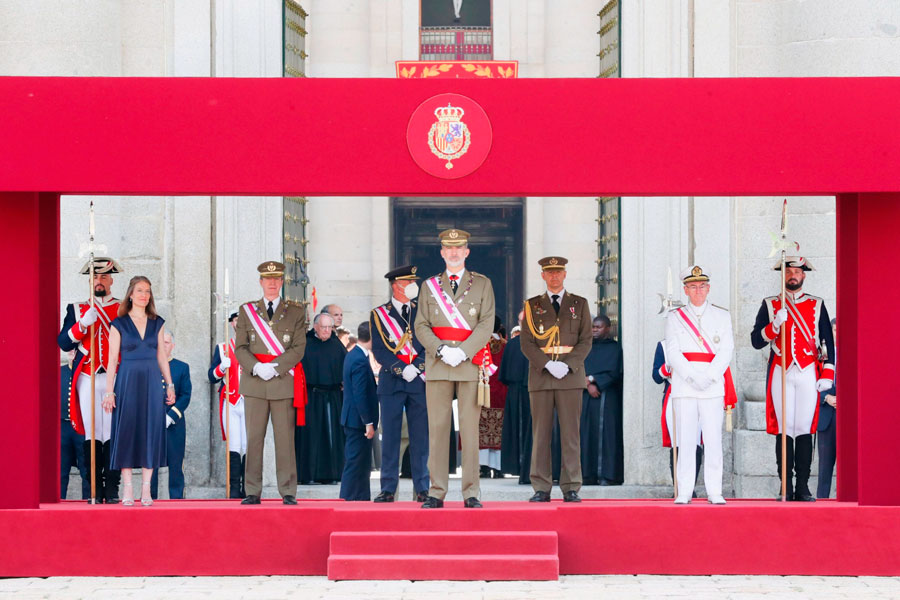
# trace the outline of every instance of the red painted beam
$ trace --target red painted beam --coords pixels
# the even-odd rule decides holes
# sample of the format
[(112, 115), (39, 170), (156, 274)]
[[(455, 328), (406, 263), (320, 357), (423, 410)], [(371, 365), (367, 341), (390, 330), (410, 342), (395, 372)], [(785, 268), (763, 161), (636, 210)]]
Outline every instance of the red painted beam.
[[(0, 78), (0, 114), (4, 115), (4, 138), (16, 142), (0, 145), (0, 190), (130, 194), (483, 195), (548, 196), (591, 195), (795, 195), (898, 191), (900, 172), (888, 166), (900, 164), (900, 78), (771, 79), (528, 79), (493, 81), (472, 80), (141, 78), (7, 78)], [(471, 97), (486, 110), (493, 128), (493, 147), (481, 169), (458, 180), (442, 180), (426, 174), (410, 159), (405, 135), (409, 116), (424, 99), (450, 91)]]

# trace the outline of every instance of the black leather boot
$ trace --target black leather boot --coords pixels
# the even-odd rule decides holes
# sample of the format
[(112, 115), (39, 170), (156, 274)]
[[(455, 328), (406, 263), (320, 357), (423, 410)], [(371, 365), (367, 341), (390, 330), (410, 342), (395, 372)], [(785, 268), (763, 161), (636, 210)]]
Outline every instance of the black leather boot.
[(809, 434), (797, 436), (795, 443), (795, 462), (794, 466), (796, 474), (796, 483), (794, 497), (794, 501), (814, 502), (815, 498), (810, 492), (808, 485), (811, 470), (812, 452), (812, 435)]
[(246, 454), (242, 454), (241, 457), (240, 483), (241, 498), (246, 498), (245, 478), (246, 458)]
[[(793, 485), (793, 476), (792, 472), (794, 467), (794, 439), (787, 435), (787, 462), (786, 469), (787, 477), (786, 494), (785, 501), (792, 501), (794, 498)], [(779, 481), (781, 481), (782, 467), (782, 436), (779, 434), (775, 436), (776, 446), (776, 458), (777, 470)], [(780, 498), (780, 487), (779, 494), (778, 498)]]
[(242, 493), (242, 460), (241, 455), (237, 452), (229, 452), (230, 461), (229, 468), (229, 498), (234, 499), (243, 498)]
[[(114, 470), (109, 468), (111, 457), (111, 442), (107, 441), (101, 445), (102, 455), (104, 491), (103, 492), (104, 502), (108, 504), (115, 504), (119, 503), (119, 487), (121, 475), (120, 470)], [(98, 496), (100, 495), (100, 491), (98, 487)]]

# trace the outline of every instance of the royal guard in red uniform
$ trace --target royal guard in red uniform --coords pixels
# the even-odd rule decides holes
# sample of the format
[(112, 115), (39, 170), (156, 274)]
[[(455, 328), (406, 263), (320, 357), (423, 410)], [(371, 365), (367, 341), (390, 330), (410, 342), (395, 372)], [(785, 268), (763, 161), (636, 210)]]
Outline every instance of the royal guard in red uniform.
[[(215, 348), (212, 363), (208, 371), (209, 381), (214, 384), (222, 381), (219, 390), (219, 408), (222, 439), (226, 441), (226, 418), (225, 407), (226, 387), (224, 379), (227, 369), (229, 379), (228, 384), (228, 425), (227, 440), (230, 457), (229, 466), (230, 498), (246, 498), (244, 479), (247, 445), (247, 438), (243, 395), (240, 392), (241, 367), (235, 357), (234, 350), (235, 346), (234, 338), (231, 338), (226, 350), (225, 344), (218, 344)], [(236, 312), (230, 315), (229, 322), (233, 330), (236, 326), (238, 317)]]
[[(109, 470), (111, 422), (111, 414), (102, 409), (102, 396), (106, 388), (106, 378), (105, 365), (108, 357), (110, 324), (117, 316), (120, 301), (111, 295), (112, 275), (122, 272), (121, 266), (113, 259), (106, 257), (94, 257), (94, 279), (93, 284), (94, 308), (89, 301), (67, 305), (62, 328), (58, 336), (58, 345), (63, 351), (76, 350), (69, 404), (69, 418), (75, 431), (85, 436), (85, 456), (87, 461), (91, 451), (91, 427), (93, 410), (93, 437), (96, 448), (96, 474), (89, 474), (96, 480), (98, 502), (118, 503), (119, 470)], [(97, 356), (91, 361), (91, 325), (94, 325), (94, 346)], [(95, 371), (94, 398), (91, 402), (91, 371)], [(80, 273), (87, 276), (90, 272), (90, 264), (86, 263)]]
[[(787, 302), (783, 303), (780, 295), (764, 298), (751, 335), (751, 342), (754, 348), (761, 349), (768, 345), (771, 349), (767, 372), (766, 416), (767, 432), (776, 436), (776, 459), (780, 476), (782, 458), (781, 441), (782, 423), (787, 436), (787, 473), (786, 496), (788, 500), (815, 501), (808, 487), (812, 457), (812, 434), (816, 431), (819, 405), (819, 392), (831, 388), (834, 380), (834, 345), (830, 319), (823, 299), (802, 292), (806, 272), (815, 270), (806, 258), (794, 256), (785, 259), (785, 282)], [(781, 350), (781, 331), (786, 334), (786, 356), (785, 415), (782, 419)], [(796, 475), (796, 486), (791, 486), (791, 469)], [(773, 269), (780, 272), (782, 266), (780, 260)]]

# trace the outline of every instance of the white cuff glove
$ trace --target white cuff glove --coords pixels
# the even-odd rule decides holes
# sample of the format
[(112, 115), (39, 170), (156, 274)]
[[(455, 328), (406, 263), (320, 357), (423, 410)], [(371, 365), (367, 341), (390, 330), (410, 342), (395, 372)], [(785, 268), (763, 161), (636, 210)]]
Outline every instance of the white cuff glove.
[(99, 315), (97, 310), (95, 306), (91, 306), (78, 321), (81, 327), (86, 329), (96, 322)]
[(453, 347), (444, 347), (441, 353), (441, 360), (451, 367), (455, 367), (464, 361), (466, 357), (465, 353), (462, 349)]
[(829, 379), (819, 379), (816, 383), (816, 388), (817, 392), (821, 392), (829, 390), (833, 385), (833, 380)]
[(692, 378), (693, 385), (700, 391), (704, 391), (711, 386), (714, 382), (713, 378), (705, 374), (700, 374)]
[(167, 415), (166, 418), (166, 426), (167, 428), (175, 424), (175, 421), (173, 420), (171, 416)]
[(780, 328), (781, 324), (785, 323), (788, 317), (787, 310), (783, 308), (776, 312), (774, 321), (773, 322), (773, 326), (776, 328)]
[(569, 368), (567, 364), (561, 361), (548, 361), (545, 366), (545, 367), (551, 375), (558, 379), (564, 378), (569, 372)]
[(231, 366), (231, 362), (229, 357), (227, 356), (223, 356), (222, 358), (221, 356), (220, 368), (223, 372)]
[(253, 368), (253, 374), (259, 377), (265, 381), (267, 381), (278, 375), (275, 368), (278, 366), (278, 363), (264, 363), (258, 362)]
[(402, 378), (407, 382), (412, 382), (419, 374), (418, 369), (412, 365), (408, 365), (403, 368), (402, 374)]

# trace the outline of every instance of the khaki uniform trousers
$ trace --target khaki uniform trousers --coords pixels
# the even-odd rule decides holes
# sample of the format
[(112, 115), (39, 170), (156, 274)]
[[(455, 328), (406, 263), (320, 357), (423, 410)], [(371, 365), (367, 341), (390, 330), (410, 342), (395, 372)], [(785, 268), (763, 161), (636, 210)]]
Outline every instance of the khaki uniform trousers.
[(245, 396), (245, 411), (247, 435), (247, 448), (245, 474), (245, 487), (247, 495), (261, 496), (262, 488), (263, 457), (266, 431), (270, 415), (274, 436), (276, 471), (278, 489), (281, 496), (297, 496), (297, 475), (294, 439), (296, 412), (291, 398), (269, 400)]
[(462, 499), (473, 497), (478, 498), (480, 491), (479, 441), (478, 437), (481, 408), (477, 405), (477, 381), (440, 381), (426, 380), (426, 402), (428, 415), (429, 445), (428, 467), (431, 484), (428, 495), (443, 500), (448, 490), (449, 437), (452, 420), (452, 400), (457, 397), (459, 416), (459, 432), (462, 449)]
[(552, 438), (554, 406), (556, 408), (560, 429), (561, 455), (561, 468), (559, 486), (563, 492), (580, 490), (582, 483), (582, 477), (580, 443), (580, 419), (582, 407), (582, 389), (569, 389), (565, 390), (537, 390), (529, 392), (532, 416), (533, 443), (531, 465), (531, 481), (534, 490), (550, 493), (552, 486), (551, 442)]

